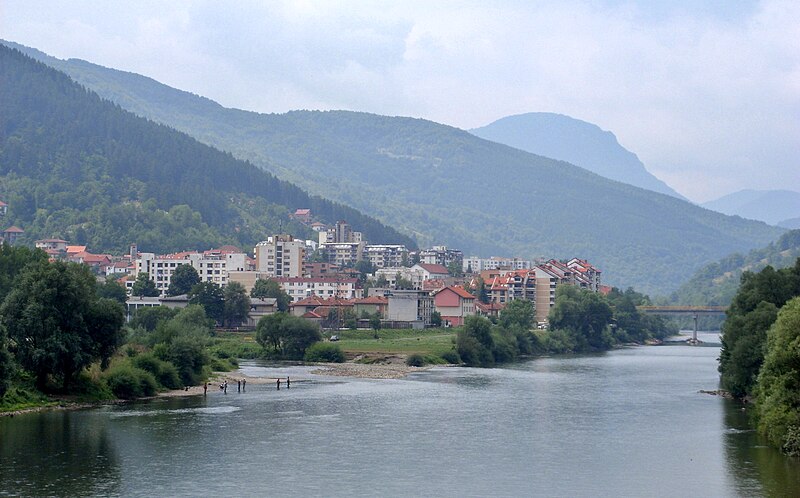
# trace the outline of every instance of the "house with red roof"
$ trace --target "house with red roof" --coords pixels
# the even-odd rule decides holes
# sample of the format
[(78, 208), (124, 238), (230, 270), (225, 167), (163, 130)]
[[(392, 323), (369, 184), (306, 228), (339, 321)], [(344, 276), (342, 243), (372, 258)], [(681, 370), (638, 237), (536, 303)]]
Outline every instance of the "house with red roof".
[(307, 224), (312, 221), (312, 216), (311, 209), (296, 209), (292, 217), (302, 223)]
[(449, 270), (444, 266), (437, 264), (418, 263), (410, 269), (420, 271), (424, 280), (441, 279), (445, 279), (450, 276)]
[(464, 318), (468, 316), (475, 315), (476, 311), (475, 301), (475, 297), (460, 286), (448, 286), (439, 290), (433, 295), (435, 310), (441, 314), (443, 324), (453, 326), (461, 326), (464, 322)]
[(2, 231), (2, 240), (10, 245), (14, 245), (19, 238), (24, 234), (24, 230), (16, 226), (12, 226)]

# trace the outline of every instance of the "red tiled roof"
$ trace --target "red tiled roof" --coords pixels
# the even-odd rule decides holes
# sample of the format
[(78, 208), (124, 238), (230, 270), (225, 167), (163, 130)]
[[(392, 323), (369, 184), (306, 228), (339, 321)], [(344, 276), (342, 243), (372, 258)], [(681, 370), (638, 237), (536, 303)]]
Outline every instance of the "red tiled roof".
[(5, 202), (1, 201), (0, 202), (0, 207), (3, 207), (8, 205)]
[(479, 301), (475, 301), (475, 307), (486, 313), (494, 311), (499, 311), (505, 308), (505, 305), (501, 303), (493, 302), (486, 304)]
[(300, 317), (309, 319), (310, 318), (315, 319), (319, 319), (323, 317), (313, 311), (309, 311), (305, 313)]
[(87, 247), (86, 245), (67, 245), (66, 250), (68, 254), (85, 252)]
[(442, 265), (436, 264), (418, 263), (418, 266), (424, 269), (430, 273), (437, 274), (449, 274), (448, 269)]
[(388, 298), (380, 296), (371, 296), (365, 298), (355, 299), (353, 304), (377, 304), (379, 305), (384, 304), (388, 304)]
[(461, 287), (457, 286), (447, 286), (438, 292), (444, 292), (448, 290), (453, 292), (459, 296), (464, 299), (475, 299), (475, 296), (465, 290)]
[(15, 226), (11, 226), (3, 231), (5, 233), (25, 233), (23, 232), (25, 231), (20, 228)]

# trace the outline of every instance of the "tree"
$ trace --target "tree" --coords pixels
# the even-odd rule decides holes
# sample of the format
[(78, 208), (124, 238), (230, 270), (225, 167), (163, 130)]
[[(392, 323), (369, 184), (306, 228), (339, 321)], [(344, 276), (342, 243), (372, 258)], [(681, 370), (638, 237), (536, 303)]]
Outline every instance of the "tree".
[(413, 289), (413, 285), (412, 281), (403, 277), (399, 272), (396, 276), (396, 281), (395, 288), (399, 290), (409, 290)]
[(464, 363), (471, 366), (492, 366), (495, 361), (493, 353), (494, 343), (491, 331), (492, 323), (485, 318), (473, 315), (466, 317), (463, 328), (458, 331), (456, 338), (456, 348), (459, 355)]
[(229, 327), (235, 324), (240, 324), (247, 319), (250, 309), (251, 302), (243, 285), (237, 282), (229, 282), (224, 290), (224, 309), (225, 321)]
[(27, 268), (18, 278), (13, 289), (0, 308), (0, 315), (13, 342), (13, 351), (21, 366), (36, 376), (37, 387), (44, 388), (50, 375), (60, 379), (65, 389), (82, 369), (97, 359), (107, 360), (120, 340), (123, 310), (121, 304), (105, 299), (98, 301), (95, 294), (95, 278), (85, 265), (41, 262)]
[(321, 340), (320, 327), (302, 318), (279, 312), (271, 315), (267, 315), (260, 319), (256, 331), (256, 340), (265, 349), (271, 350), (284, 359), (302, 359), (307, 348), (311, 345)]
[(762, 368), (757, 381), (757, 408), (759, 429), (772, 444), (793, 456), (800, 456), (800, 298), (795, 298), (786, 303), (781, 309), (773, 326), (768, 330), (767, 349)]
[(459, 264), (459, 261), (455, 260), (447, 265), (448, 273), (452, 276), (456, 277), (460, 277), (464, 275), (463, 269), (461, 264)]
[(195, 268), (189, 264), (180, 264), (175, 269), (171, 277), (169, 286), (167, 290), (167, 296), (175, 296), (188, 294), (194, 286), (201, 282), (200, 276)]
[(13, 375), (13, 359), (6, 347), (4, 334), (0, 331), (0, 399), (2, 399), (9, 385), (9, 381)]
[(498, 322), (501, 327), (508, 328), (515, 326), (519, 327), (523, 330), (530, 330), (533, 326), (535, 322), (535, 311), (532, 301), (521, 299), (516, 299), (509, 302), (506, 306), (500, 313)]
[(140, 271), (132, 287), (131, 294), (132, 296), (151, 297), (155, 297), (159, 296), (159, 292), (156, 287), (154, 281), (150, 279), (149, 274)]
[(44, 262), (48, 259), (47, 254), (43, 251), (39, 249), (33, 250), (23, 246), (11, 246), (3, 242), (0, 246), (0, 304), (4, 300), (13, 287), (16, 278), (23, 270), (27, 265)]
[(112, 277), (107, 277), (105, 281), (101, 283), (97, 283), (96, 293), (99, 298), (105, 298), (112, 299), (124, 305), (127, 300), (127, 292), (124, 286)]
[(94, 354), (101, 360), (101, 370), (107, 369), (112, 356), (117, 349), (124, 341), (124, 335), (122, 331), (125, 319), (125, 310), (123, 306), (117, 299), (101, 298), (90, 304), (86, 318), (89, 333), (95, 344)]
[(604, 297), (596, 293), (570, 285), (562, 285), (557, 288), (555, 305), (550, 311), (548, 318), (551, 330), (563, 330), (572, 336), (578, 346), (579, 350), (604, 350), (611, 346), (612, 339), (607, 329), (613, 318), (613, 312)]
[(382, 324), (380, 315), (376, 312), (373, 316), (370, 317), (369, 322), (371, 328), (376, 332), (381, 329)]
[(203, 306), (207, 317), (213, 320), (217, 324), (223, 324), (225, 310), (224, 301), (224, 294), (222, 288), (214, 282), (201, 282), (192, 287), (188, 295), (190, 304), (197, 304)]
[(283, 312), (288, 311), (291, 298), (280, 286), (278, 282), (272, 279), (257, 279), (250, 294), (251, 298), (274, 298), (277, 300), (276, 304), (278, 311)]
[(735, 396), (740, 397), (752, 393), (766, 352), (767, 331), (777, 318), (777, 310), (793, 297), (800, 295), (800, 257), (794, 267), (776, 271), (769, 265), (758, 273), (744, 272), (741, 278), (741, 284), (727, 313), (727, 321), (723, 324), (722, 345), (719, 368), (722, 386)]
[(434, 327), (441, 327), (442, 325), (442, 317), (441, 313), (437, 311), (433, 311), (431, 314), (431, 326)]

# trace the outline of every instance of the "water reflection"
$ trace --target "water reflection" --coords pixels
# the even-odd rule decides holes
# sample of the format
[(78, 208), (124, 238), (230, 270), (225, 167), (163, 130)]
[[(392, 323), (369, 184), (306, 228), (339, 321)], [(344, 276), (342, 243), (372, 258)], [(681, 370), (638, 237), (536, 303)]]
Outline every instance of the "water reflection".
[(796, 496), (800, 491), (800, 460), (787, 458), (774, 448), (769, 447), (764, 439), (752, 428), (749, 419), (752, 414), (738, 401), (725, 402), (724, 423), (728, 429), (724, 435), (726, 458), (729, 472), (735, 480), (737, 490), (741, 496)]
[(9, 492), (25, 496), (37, 495), (64, 496), (109, 495), (118, 494), (121, 474), (116, 450), (104, 419), (87, 421), (86, 412), (80, 413), (62, 411), (18, 416), (13, 418), (0, 417), (0, 494)]

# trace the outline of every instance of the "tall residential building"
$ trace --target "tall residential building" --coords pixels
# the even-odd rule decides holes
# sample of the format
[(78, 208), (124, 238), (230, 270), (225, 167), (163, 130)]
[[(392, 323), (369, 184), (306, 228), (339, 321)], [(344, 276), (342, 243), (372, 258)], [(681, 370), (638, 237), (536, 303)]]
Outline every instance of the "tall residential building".
[(256, 271), (271, 277), (299, 277), (303, 275), (303, 266), (305, 255), (306, 243), (302, 240), (296, 240), (290, 235), (274, 235), (256, 245), (254, 251), (256, 262)]

